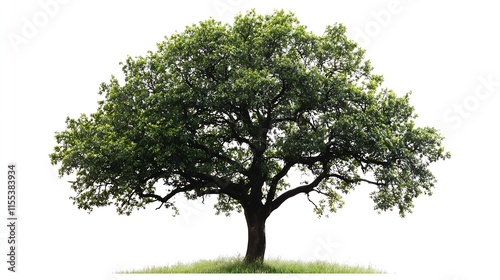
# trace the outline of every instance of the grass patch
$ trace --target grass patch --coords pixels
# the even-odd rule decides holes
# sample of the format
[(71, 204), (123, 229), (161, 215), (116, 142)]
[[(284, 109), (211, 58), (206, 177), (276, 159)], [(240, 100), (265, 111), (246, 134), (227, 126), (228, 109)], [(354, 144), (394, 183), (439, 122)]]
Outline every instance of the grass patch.
[(266, 260), (263, 264), (245, 264), (241, 258), (220, 258), (215, 260), (202, 260), (192, 263), (186, 264), (180, 263), (175, 265), (159, 267), (151, 267), (139, 270), (126, 271), (118, 273), (135, 274), (145, 274), (162, 273), (166, 274), (183, 273), (215, 273), (219, 274), (234, 273), (305, 273), (309, 274), (324, 273), (352, 273), (356, 274), (363, 273), (365, 274), (382, 273), (386, 272), (374, 268), (355, 265), (348, 265), (332, 263), (321, 261), (310, 262), (292, 261), (288, 261), (277, 259)]

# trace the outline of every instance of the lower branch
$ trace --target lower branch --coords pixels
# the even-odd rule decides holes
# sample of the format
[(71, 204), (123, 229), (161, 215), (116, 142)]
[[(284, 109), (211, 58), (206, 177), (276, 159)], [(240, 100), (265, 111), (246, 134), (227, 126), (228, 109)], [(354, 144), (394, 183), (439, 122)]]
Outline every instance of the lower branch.
[(312, 191), (315, 187), (319, 185), (322, 180), (328, 177), (327, 175), (323, 174), (319, 176), (314, 180), (314, 181), (309, 184), (300, 186), (296, 188), (292, 189), (289, 190), (282, 194), (273, 201), (271, 207), (271, 212), (275, 210), (281, 206), (286, 200), (297, 195), (297, 194), (304, 193), (308, 193)]
[(301, 193), (308, 193), (312, 191), (320, 184), (322, 180), (333, 177), (341, 180), (345, 182), (354, 184), (355, 183), (365, 182), (371, 184), (379, 186), (383, 185), (383, 183), (378, 182), (362, 178), (350, 178), (337, 174), (327, 174), (323, 173), (317, 177), (314, 181), (307, 185), (303, 185), (293, 189), (291, 189), (282, 194), (273, 201), (271, 207), (271, 212), (279, 208), (284, 201)]

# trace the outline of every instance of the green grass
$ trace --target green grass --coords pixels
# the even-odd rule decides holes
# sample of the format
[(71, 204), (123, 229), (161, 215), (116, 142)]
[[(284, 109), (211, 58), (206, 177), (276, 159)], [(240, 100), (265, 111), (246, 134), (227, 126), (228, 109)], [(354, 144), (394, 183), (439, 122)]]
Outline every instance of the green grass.
[(135, 274), (170, 273), (216, 273), (220, 274), (231, 273), (307, 273), (309, 274), (316, 273), (385, 273), (383, 271), (370, 267), (357, 266), (332, 263), (320, 261), (313, 262), (287, 261), (277, 259), (267, 260), (262, 264), (255, 264), (249, 265), (244, 263), (241, 258), (221, 258), (214, 260), (202, 260), (192, 263), (186, 264), (180, 263), (175, 265), (160, 267), (151, 267), (139, 270), (126, 271), (118, 273)]

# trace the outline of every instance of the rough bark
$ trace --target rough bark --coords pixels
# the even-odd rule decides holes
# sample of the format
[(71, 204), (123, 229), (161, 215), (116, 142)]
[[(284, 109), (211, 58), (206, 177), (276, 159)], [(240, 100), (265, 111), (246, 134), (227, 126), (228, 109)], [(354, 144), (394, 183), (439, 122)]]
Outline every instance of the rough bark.
[(257, 209), (251, 208), (249, 209), (245, 209), (245, 216), (247, 224), (248, 232), (248, 241), (246, 254), (244, 260), (246, 263), (250, 263), (263, 262), (266, 248), (265, 223), (268, 215), (263, 214), (262, 212)]

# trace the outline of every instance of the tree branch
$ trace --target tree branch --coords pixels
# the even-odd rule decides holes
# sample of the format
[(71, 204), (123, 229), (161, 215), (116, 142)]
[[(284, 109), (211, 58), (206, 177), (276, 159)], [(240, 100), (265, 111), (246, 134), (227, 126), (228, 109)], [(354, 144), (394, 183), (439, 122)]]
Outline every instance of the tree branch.
[(190, 142), (193, 147), (201, 150), (208, 154), (209, 156), (218, 158), (228, 163), (229, 164), (237, 167), (237, 171), (243, 175), (248, 176), (249, 174), (248, 170), (245, 169), (242, 165), (242, 164), (225, 155), (219, 153), (212, 150), (207, 147), (206, 146), (194, 141), (195, 140), (191, 139)]
[(257, 146), (248, 139), (240, 135), (239, 134), (236, 129), (236, 126), (233, 119), (232, 118), (229, 114), (226, 115), (233, 121), (225, 120), (225, 124), (226, 122), (229, 126), (231, 133), (231, 137), (238, 141), (238, 142), (247, 144), (253, 150), (257, 150)]
[(275, 210), (280, 207), (282, 203), (288, 199), (297, 195), (297, 194), (304, 193), (308, 194), (309, 192), (314, 191), (326, 195), (326, 194), (320, 192), (320, 191), (313, 189), (320, 184), (322, 180), (333, 177), (344, 181), (350, 183), (355, 183), (364, 182), (378, 186), (382, 186), (385, 184), (378, 182), (362, 178), (355, 178), (357, 179), (350, 178), (337, 174), (328, 174), (324, 172), (317, 177), (314, 181), (309, 184), (300, 186), (296, 188), (289, 190), (281, 195), (272, 202), (271, 207), (271, 212)]
[(355, 178), (357, 179), (350, 178), (337, 174), (329, 174), (328, 177), (334, 177), (342, 180), (349, 183), (353, 183), (364, 182), (375, 185), (380, 186), (385, 184), (374, 181), (362, 178)]
[[(241, 185), (234, 183), (230, 181), (227, 181), (216, 176), (200, 173), (194, 175), (206, 182), (198, 182), (203, 185), (198, 188), (197, 192), (202, 195), (207, 194), (225, 194), (237, 200), (241, 200), (242, 194), (243, 189)], [(211, 184), (215, 186), (215, 188), (209, 188)], [(202, 190), (200, 188), (208, 188), (210, 189)]]
[[(141, 198), (153, 198), (158, 201), (161, 202), (160, 206), (156, 208), (156, 210), (160, 209), (168, 200), (169, 199), (175, 195), (176, 193), (172, 195), (167, 199), (164, 198), (166, 197), (161, 197), (160, 195), (154, 194), (145, 194), (143, 190), (139, 187), (137, 185), (134, 189), (135, 193)], [(178, 191), (177, 193), (179, 193)]]
[(310, 196), (308, 192), (307, 194), (307, 198), (310, 203), (313, 204), (314, 208), (319, 212), (321, 212), (321, 210), (310, 198)]
[(324, 173), (320, 175), (314, 180), (314, 181), (309, 184), (300, 186), (296, 188), (289, 190), (282, 194), (272, 202), (272, 204), (270, 208), (271, 212), (275, 210), (281, 206), (286, 200), (297, 195), (298, 194), (303, 193), (307, 193), (311, 191), (320, 184), (320, 182), (324, 179), (328, 177), (328, 175)]
[(295, 164), (296, 163), (291, 161), (286, 163), (284, 167), (274, 176), (270, 184), (270, 188), (266, 199), (266, 206), (270, 206), (276, 194), (277, 188), (277, 186), (280, 180), (285, 176), (286, 176), (289, 171)]

